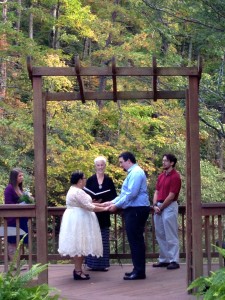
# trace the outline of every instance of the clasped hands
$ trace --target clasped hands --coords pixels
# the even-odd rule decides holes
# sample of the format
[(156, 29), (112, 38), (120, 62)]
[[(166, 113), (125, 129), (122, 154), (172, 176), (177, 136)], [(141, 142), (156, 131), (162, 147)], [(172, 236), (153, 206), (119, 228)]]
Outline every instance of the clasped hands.
[(100, 207), (105, 209), (102, 211), (106, 211), (115, 212), (117, 209), (117, 207), (110, 201), (102, 203), (99, 203), (97, 200), (93, 199), (93, 202), (95, 206)]
[(160, 215), (162, 212), (162, 210), (160, 209), (161, 208), (155, 205), (153, 206), (154, 210), (155, 214), (156, 214)]
[(110, 201), (107, 202), (105, 202), (101, 204), (105, 207), (107, 207), (107, 210), (111, 212), (115, 212), (117, 209), (116, 205), (114, 204)]

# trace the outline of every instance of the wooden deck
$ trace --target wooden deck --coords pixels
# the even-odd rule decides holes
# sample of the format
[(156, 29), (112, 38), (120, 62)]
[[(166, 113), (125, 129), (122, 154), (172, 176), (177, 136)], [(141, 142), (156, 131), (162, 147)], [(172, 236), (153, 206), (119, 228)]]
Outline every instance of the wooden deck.
[(197, 299), (193, 295), (189, 295), (186, 291), (186, 265), (182, 264), (179, 270), (168, 270), (164, 268), (153, 268), (150, 262), (147, 266), (146, 273), (147, 277), (145, 280), (129, 281), (124, 281), (123, 278), (125, 272), (131, 271), (131, 265), (123, 265), (122, 267), (118, 265), (112, 265), (108, 272), (100, 272), (88, 271), (91, 277), (90, 281), (74, 281), (72, 276), (73, 266), (72, 264), (61, 265), (50, 265), (49, 270), (49, 285), (56, 288), (61, 291), (61, 296), (69, 300), (87, 300), (91, 299), (95, 300), (118, 300), (143, 299), (160, 300), (166, 299), (177, 300)]

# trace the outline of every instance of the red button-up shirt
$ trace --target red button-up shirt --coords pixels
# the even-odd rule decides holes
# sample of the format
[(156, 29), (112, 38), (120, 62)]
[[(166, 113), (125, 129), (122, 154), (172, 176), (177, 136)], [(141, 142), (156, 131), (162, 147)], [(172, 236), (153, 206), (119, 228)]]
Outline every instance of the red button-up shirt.
[(179, 173), (174, 169), (172, 169), (171, 172), (168, 173), (164, 172), (163, 173), (159, 175), (156, 186), (156, 191), (157, 189), (158, 193), (157, 201), (161, 201), (166, 199), (170, 192), (175, 194), (174, 200), (175, 202), (178, 198), (181, 187), (181, 178)]

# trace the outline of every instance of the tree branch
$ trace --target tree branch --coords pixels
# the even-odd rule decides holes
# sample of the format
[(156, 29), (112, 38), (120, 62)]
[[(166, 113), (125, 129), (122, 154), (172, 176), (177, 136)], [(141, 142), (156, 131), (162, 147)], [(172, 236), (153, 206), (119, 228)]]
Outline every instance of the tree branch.
[(146, 5), (153, 9), (157, 11), (163, 12), (170, 16), (174, 17), (176, 19), (182, 20), (183, 22), (187, 22), (203, 26), (203, 27), (212, 29), (219, 32), (224, 32), (225, 30), (224, 28), (217, 28), (213, 25), (208, 25), (198, 20), (191, 18), (186, 18), (177, 16), (176, 12), (167, 7), (165, 8), (161, 8), (156, 6), (149, 2), (149, 0), (142, 0)]
[(200, 121), (201, 121), (209, 127), (216, 131), (219, 136), (225, 138), (225, 133), (220, 130), (214, 126), (209, 123), (200, 116), (199, 117)]

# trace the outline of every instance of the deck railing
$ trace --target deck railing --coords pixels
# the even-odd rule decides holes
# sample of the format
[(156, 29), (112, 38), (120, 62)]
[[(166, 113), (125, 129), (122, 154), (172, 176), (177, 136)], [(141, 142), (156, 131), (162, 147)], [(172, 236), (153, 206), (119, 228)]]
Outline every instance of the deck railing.
[[(25, 249), (21, 257), (27, 260), (30, 268), (32, 263), (36, 263), (37, 258), (36, 251), (36, 217), (35, 205), (0, 205), (0, 263), (4, 265), (6, 271), (8, 268), (7, 243), (5, 243), (7, 236), (14, 234), (19, 242), (19, 217), (28, 217), (28, 231), (29, 243)], [(202, 231), (203, 236), (202, 243), (202, 247), (204, 262), (207, 266), (208, 273), (212, 267), (212, 263), (219, 263), (221, 267), (224, 263), (223, 259), (214, 248), (213, 245), (223, 246), (224, 239), (225, 217), (225, 204), (217, 203), (211, 204), (202, 204), (202, 228), (198, 228)], [(129, 245), (126, 236), (123, 217), (120, 213), (111, 214), (111, 221), (112, 225), (110, 231), (110, 256), (112, 261), (126, 261), (131, 258), (130, 254)], [(47, 222), (48, 230), (48, 262), (57, 262), (65, 259), (70, 260), (69, 258), (63, 258), (57, 253), (58, 245), (58, 238), (61, 220), (65, 207), (48, 207), (48, 218)], [(158, 258), (158, 247), (155, 235), (153, 215), (153, 209), (151, 209), (145, 230), (146, 252), (147, 260), (152, 260)], [(179, 227), (180, 249), (180, 258), (185, 263), (186, 251), (186, 214), (186, 206), (179, 206)], [(11, 229), (7, 228), (6, 217), (15, 217), (17, 220), (17, 227), (13, 234)]]

